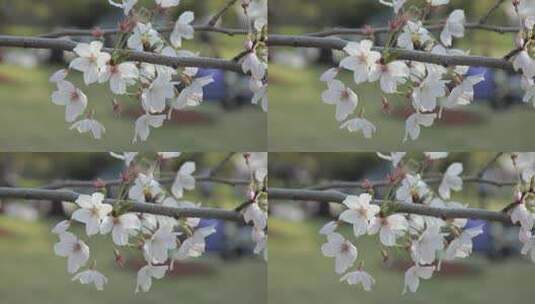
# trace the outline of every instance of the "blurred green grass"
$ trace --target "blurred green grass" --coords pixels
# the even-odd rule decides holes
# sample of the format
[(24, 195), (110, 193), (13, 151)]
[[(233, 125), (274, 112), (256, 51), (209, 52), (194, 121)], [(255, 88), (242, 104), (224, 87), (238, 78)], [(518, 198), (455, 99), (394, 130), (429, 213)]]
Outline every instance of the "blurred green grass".
[(110, 239), (102, 236), (93, 237), (90, 241), (91, 261), (95, 256), (99, 259), (97, 267), (110, 279), (104, 290), (99, 292), (92, 286), (71, 282), (72, 275), (66, 272), (66, 259), (54, 255), (53, 245), (58, 239), (50, 231), (56, 221), (47, 221), (28, 222), (0, 216), (0, 229), (7, 230), (9, 235), (0, 237), (0, 298), (2, 303), (80, 303), (171, 303), (244, 303), (265, 303), (266, 269), (265, 263), (260, 258), (246, 258), (229, 262), (225, 262), (213, 256), (206, 256), (196, 261), (208, 266), (211, 270), (209, 273), (186, 276), (168, 276), (160, 280), (154, 280), (150, 292), (134, 294), (136, 283), (136, 270), (121, 270), (113, 263), (113, 253)]
[[(334, 119), (335, 107), (322, 103), (321, 94), (327, 86), (319, 80), (320, 75), (329, 67), (311, 66), (301, 70), (293, 69), (275, 64), (270, 64), (270, 87), (269, 91), (270, 105), (268, 120), (268, 135), (270, 151), (363, 151), (378, 150), (382, 151), (427, 150), (463, 151), (474, 150), (527, 150), (531, 148), (529, 126), (535, 117), (535, 111), (527, 105), (519, 105), (503, 111), (493, 111), (489, 105), (477, 103), (461, 108), (465, 111), (480, 116), (481, 122), (462, 125), (444, 125), (438, 121), (430, 128), (422, 128), (419, 140), (402, 142), (405, 132), (405, 122), (400, 118), (387, 117), (382, 111), (379, 90), (375, 84), (351, 85), (359, 96), (359, 107), (365, 104), (365, 117), (377, 125), (377, 132), (372, 139), (366, 139), (359, 133), (351, 133), (339, 129), (339, 123)], [(348, 84), (352, 83), (350, 73), (342, 73), (342, 79)], [(401, 103), (395, 98), (390, 98), (393, 105)]]
[[(265, 136), (266, 132), (266, 115), (258, 107), (248, 106), (232, 111), (226, 111), (217, 103), (206, 102), (193, 110), (209, 119), (208, 123), (184, 125), (174, 125), (168, 122), (161, 128), (151, 130), (151, 134), (147, 142), (132, 144), (135, 119), (124, 114), (118, 118), (113, 115), (111, 101), (112, 96), (105, 84), (85, 87), (78, 72), (73, 73), (74, 82), (88, 95), (88, 108), (96, 109), (96, 119), (103, 123), (107, 130), (102, 140), (95, 140), (88, 134), (80, 134), (74, 130), (69, 130), (70, 125), (64, 121), (64, 108), (53, 104), (50, 97), (55, 87), (47, 81), (50, 75), (60, 67), (41, 67), (34, 69), (26, 69), (16, 66), (0, 65), (0, 74), (10, 79), (12, 83), (0, 83), (0, 99), (2, 103), (0, 137), (0, 149), (4, 151), (58, 151), (58, 147), (63, 151), (141, 150), (224, 151), (266, 150)], [(229, 136), (238, 132), (239, 136)]]
[[(268, 296), (270, 303), (276, 304), (291, 303), (296, 304), (305, 303), (309, 304), (340, 303), (436, 303), (441, 304), (462, 303), (522, 303), (533, 297), (532, 282), (535, 265), (527, 261), (515, 259), (492, 263), (482, 257), (473, 256), (461, 263), (474, 268), (474, 272), (461, 275), (435, 273), (431, 280), (421, 280), (419, 289), (416, 294), (401, 295), (403, 287), (403, 273), (390, 270), (382, 266), (382, 259), (375, 239), (366, 237), (354, 242), (359, 250), (359, 260), (364, 260), (364, 267), (376, 280), (376, 284), (372, 292), (364, 292), (361, 287), (350, 286), (339, 282), (339, 277), (334, 271), (334, 260), (321, 255), (320, 246), (326, 239), (318, 234), (319, 229), (328, 220), (309, 220), (302, 222), (290, 222), (270, 217), (270, 229), (268, 275)], [(351, 235), (350, 227), (345, 227), (344, 235)]]

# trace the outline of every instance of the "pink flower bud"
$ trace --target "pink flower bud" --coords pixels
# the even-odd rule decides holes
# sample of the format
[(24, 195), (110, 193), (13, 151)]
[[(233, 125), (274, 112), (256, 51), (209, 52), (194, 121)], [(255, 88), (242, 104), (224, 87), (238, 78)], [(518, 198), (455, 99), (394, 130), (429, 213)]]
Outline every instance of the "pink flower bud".
[(249, 201), (254, 201), (256, 197), (256, 193), (255, 192), (250, 190), (249, 192), (248, 190), (247, 197)]
[(249, 39), (247, 39), (244, 43), (244, 48), (247, 50), (251, 50), (253, 47), (253, 42)]

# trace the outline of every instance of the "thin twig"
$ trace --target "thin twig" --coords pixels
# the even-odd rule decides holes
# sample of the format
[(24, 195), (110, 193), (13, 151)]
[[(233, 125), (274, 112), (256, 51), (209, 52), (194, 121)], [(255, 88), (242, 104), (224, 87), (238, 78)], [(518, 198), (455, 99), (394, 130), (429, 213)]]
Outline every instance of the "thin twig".
[(504, 154), (503, 152), (499, 152), (479, 171), (477, 175), (478, 178), (482, 178), (483, 176), (490, 167), (492, 167), (500, 157)]
[[(340, 189), (343, 188), (359, 188), (359, 189), (387, 187), (392, 185), (391, 181), (385, 180), (379, 180), (377, 181), (338, 181), (322, 184), (315, 186), (307, 187), (307, 189), (314, 190)], [(485, 179), (478, 175), (476, 176), (462, 176), (461, 179), (466, 183), (474, 183), (491, 185), (496, 187), (513, 186), (518, 183), (511, 181), (503, 182), (490, 179)], [(421, 179), (426, 183), (429, 184), (437, 184), (442, 182), (442, 177), (430, 177)]]
[(230, 0), (211, 18), (207, 24), (209, 26), (215, 26), (218, 21), (227, 11), (229, 9), (238, 1), (236, 0)]
[[(48, 190), (67, 188), (91, 188), (95, 189), (101, 186), (114, 186), (121, 185), (124, 181), (121, 179), (114, 179), (112, 180), (97, 180), (93, 181), (77, 180), (61, 180), (55, 181), (47, 185), (40, 187), (40, 189), (50, 189)], [(244, 186), (249, 185), (249, 181), (241, 179), (219, 178), (212, 176), (201, 175), (203, 176), (195, 176), (196, 182), (212, 183), (216, 183), (223, 184), (231, 186)], [(171, 183), (174, 181), (174, 177), (164, 177), (156, 179), (159, 183), (165, 184)]]
[(216, 176), (219, 172), (219, 171), (223, 169), (224, 167), (236, 153), (235, 152), (231, 152), (227, 154), (224, 159), (223, 159), (212, 169), (211, 169), (207, 175), (207, 177), (212, 177)]
[[(42, 34), (37, 37), (44, 38), (57, 38), (69, 36), (79, 37), (86, 36), (93, 36), (96, 30), (78, 29), (62, 29), (49, 33)], [(204, 32), (209, 32), (220, 33), (225, 34), (230, 36), (239, 35), (246, 35), (247, 31), (243, 29), (231, 28), (226, 28), (204, 25), (194, 25), (193, 27), (195, 31)], [(105, 36), (110, 36), (115, 35), (122, 32), (117, 28), (113, 28), (111, 29), (101, 29), (98, 31), (100, 35)], [(171, 32), (174, 28), (174, 26), (164, 26), (155, 28), (158, 32), (163, 33)]]
[[(368, 27), (364, 28), (337, 28), (303, 34), (305, 36), (324, 37), (340, 35), (358, 35), (367, 36), (375, 34), (385, 34), (390, 31), (390, 27)], [(516, 33), (521, 29), (518, 27), (506, 26), (494, 25), (482, 24), (478, 23), (465, 23), (465, 29), (488, 31), (494, 32), (502, 34), (509, 33)], [(444, 21), (426, 25), (425, 26), (426, 29), (431, 31), (442, 30), (444, 26)]]
[(478, 23), (481, 24), (485, 24), (490, 17), (505, 1), (506, 0), (497, 0), (493, 6), (481, 17)]

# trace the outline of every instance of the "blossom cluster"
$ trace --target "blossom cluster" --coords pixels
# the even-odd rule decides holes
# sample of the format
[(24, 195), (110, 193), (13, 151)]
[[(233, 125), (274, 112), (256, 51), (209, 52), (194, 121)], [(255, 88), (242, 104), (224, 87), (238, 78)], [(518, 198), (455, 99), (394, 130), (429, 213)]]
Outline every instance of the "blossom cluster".
[[(95, 139), (100, 139), (107, 129), (94, 118), (95, 114), (88, 106), (88, 99), (82, 90), (66, 79), (71, 69), (82, 72), (85, 85), (109, 83), (109, 89), (114, 96), (112, 102), (114, 111), (119, 110), (121, 105), (117, 98), (121, 96), (139, 102), (144, 113), (135, 120), (135, 133), (132, 142), (146, 141), (150, 133), (150, 129), (161, 127), (166, 120), (170, 119), (173, 111), (198, 106), (204, 101), (203, 89), (215, 80), (210, 76), (198, 76), (198, 67), (187, 67), (180, 69), (167, 66), (129, 60), (129, 51), (145, 52), (168, 57), (184, 58), (189, 57), (199, 57), (198, 53), (182, 49), (183, 40), (194, 38), (194, 28), (192, 24), (195, 18), (193, 11), (185, 11), (178, 17), (170, 34), (166, 37), (150, 23), (157, 15), (180, 4), (180, 0), (155, 0), (155, 7), (149, 10), (143, 7), (137, 8), (137, 0), (123, 0), (119, 2), (109, 0), (110, 4), (123, 10), (126, 17), (120, 24), (120, 30), (114, 49), (104, 49), (102, 35), (96, 30), (94, 36), (100, 39), (87, 43), (78, 43), (74, 49), (76, 58), (70, 62), (68, 69), (62, 69), (54, 73), (49, 80), (58, 87), (52, 94), (53, 103), (65, 107), (65, 120), (81, 133), (91, 132)], [(257, 56), (257, 43), (267, 30), (267, 22), (265, 18), (259, 18), (253, 21), (255, 26), (250, 28), (246, 44), (247, 54), (240, 62), (244, 73), (250, 73), (250, 88), (253, 93), (252, 104), (260, 103), (267, 112), (267, 99), (265, 77), (267, 66), (267, 53), (263, 56)]]
[[(320, 80), (327, 83), (327, 90), (321, 94), (324, 103), (336, 105), (336, 120), (341, 123), (340, 128), (353, 132), (362, 132), (365, 138), (371, 138), (376, 132), (376, 126), (365, 118), (363, 102), (359, 102), (358, 94), (347, 85), (336, 78), (340, 71), (347, 70), (354, 73), (353, 79), (355, 84), (378, 82), (379, 89), (385, 94), (398, 95), (406, 99), (411, 108), (412, 114), (406, 119), (404, 141), (415, 140), (419, 137), (422, 127), (431, 127), (436, 119), (440, 119), (444, 108), (454, 108), (470, 104), (474, 98), (474, 86), (485, 80), (484, 75), (468, 75), (469, 66), (445, 66), (408, 60), (398, 60), (396, 52), (400, 50), (419, 51), (437, 55), (467, 55), (468, 51), (452, 48), (452, 39), (464, 37), (466, 21), (465, 12), (460, 9), (453, 10), (443, 23), (443, 27), (437, 39), (424, 23), (430, 10), (435, 7), (449, 4), (449, 0), (427, 0), (424, 8), (409, 5), (405, 0), (378, 0), (383, 4), (393, 8), (395, 16), (390, 25), (386, 44), (380, 53), (374, 46), (374, 42), (366, 39), (356, 42), (348, 42), (343, 50), (345, 55), (337, 67), (329, 69), (321, 75)], [(520, 0), (515, 6), (522, 21), (522, 30), (517, 41), (519, 49), (513, 61), (515, 69), (523, 72), (523, 86), (526, 91), (524, 102), (535, 102), (535, 87), (533, 80), (535, 73), (535, 61), (530, 54), (532, 43), (535, 16), (525, 16)], [(382, 107), (386, 110), (391, 109), (387, 96), (382, 96)]]
[[(422, 279), (430, 279), (435, 272), (440, 270), (442, 262), (465, 258), (471, 255), (473, 247), (473, 239), (483, 233), (483, 225), (468, 227), (466, 218), (443, 218), (398, 212), (393, 204), (416, 204), (445, 209), (454, 208), (458, 209), (467, 208), (465, 204), (451, 200), (451, 191), (461, 191), (463, 186), (463, 163), (456, 162), (449, 165), (443, 175), (438, 189), (434, 190), (420, 175), (421, 167), (412, 169), (408, 162), (404, 164), (405, 152), (395, 152), (388, 155), (378, 153), (379, 157), (391, 161), (394, 169), (389, 178), (391, 184), (388, 193), (378, 205), (373, 190), (357, 195), (348, 195), (343, 202), (345, 208), (336, 221), (332, 221), (321, 227), (320, 234), (326, 235), (327, 241), (320, 249), (325, 256), (335, 258), (335, 271), (342, 276), (340, 280), (352, 285), (361, 284), (364, 290), (370, 291), (375, 283), (374, 278), (364, 270), (363, 262), (356, 264), (359, 257), (357, 247), (336, 230), (346, 223), (352, 225), (354, 238), (358, 238), (367, 235), (377, 235), (383, 249), (382, 253), (386, 259), (390, 252), (400, 249), (408, 252), (412, 264), (406, 271), (403, 292), (416, 292)], [(510, 211), (511, 223), (520, 225), (519, 240), (524, 244), (521, 253), (527, 255), (535, 262), (535, 237), (532, 233), (535, 215), (533, 209), (535, 201), (533, 197), (533, 185), (535, 158), (533, 154), (525, 154), (513, 155), (515, 167), (523, 177), (518, 186), (518, 195)], [(444, 152), (428, 152), (423, 163), (445, 158), (448, 154)]]
[[(91, 195), (80, 194), (75, 203), (79, 208), (74, 211), (69, 219), (60, 222), (51, 231), (59, 236), (59, 242), (54, 245), (54, 250), (57, 255), (68, 258), (67, 269), (69, 273), (74, 274), (73, 281), (79, 281), (83, 284), (94, 284), (98, 290), (102, 290), (109, 279), (96, 268), (96, 259), (89, 265), (90, 253), (89, 240), (96, 235), (111, 235), (112, 245), (115, 255), (115, 260), (119, 266), (123, 266), (125, 259), (121, 252), (122, 248), (131, 248), (140, 252), (146, 264), (138, 270), (137, 277), (136, 293), (140, 291), (147, 292), (151, 287), (153, 279), (162, 279), (168, 271), (173, 271), (174, 261), (200, 257), (206, 251), (206, 238), (215, 233), (215, 226), (206, 226), (201, 223), (201, 218), (183, 217), (177, 218), (168, 216), (130, 211), (135, 203), (146, 203), (175, 208), (197, 208), (201, 205), (183, 199), (185, 191), (193, 191), (196, 185), (196, 163), (191, 161), (184, 162), (178, 170), (170, 189), (166, 189), (154, 175), (158, 163), (162, 160), (179, 157), (181, 152), (158, 152), (158, 161), (142, 173), (135, 161), (139, 158), (137, 152), (126, 152), (121, 154), (111, 153), (113, 157), (123, 160), (126, 166), (120, 191), (124, 197), (119, 197), (113, 204), (107, 203), (104, 192), (96, 192)], [(251, 199), (251, 204), (242, 212), (245, 222), (254, 221), (254, 225), (252, 238), (256, 243), (255, 253), (260, 254), (265, 251), (267, 218), (264, 212), (257, 210), (261, 195), (257, 194), (257, 198)], [(85, 225), (85, 236), (78, 236), (68, 229), (76, 222)], [(265, 170), (259, 170), (253, 174), (257, 178), (250, 183), (254, 185), (265, 183)]]

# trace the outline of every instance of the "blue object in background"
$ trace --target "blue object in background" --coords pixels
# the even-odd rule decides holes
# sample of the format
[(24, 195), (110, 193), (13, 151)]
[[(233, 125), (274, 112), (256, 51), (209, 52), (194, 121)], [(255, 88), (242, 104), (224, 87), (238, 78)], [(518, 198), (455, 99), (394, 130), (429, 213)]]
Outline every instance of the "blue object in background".
[(208, 237), (205, 241), (206, 241), (206, 251), (223, 251), (225, 248), (225, 240), (224, 225), (224, 221), (212, 219), (201, 219), (199, 226), (200, 227), (214, 226), (216, 232)]
[(496, 91), (496, 87), (494, 74), (492, 70), (487, 68), (481, 67), (470, 67), (467, 73), (467, 76), (479, 75), (483, 74), (485, 80), (481, 82), (474, 86), (474, 100), (492, 100), (494, 96)]
[(492, 238), (490, 234), (490, 226), (489, 222), (483, 220), (475, 219), (469, 219), (466, 224), (465, 228), (471, 228), (483, 225), (483, 233), (473, 239), (473, 251), (476, 252), (485, 253), (491, 250), (492, 246)]
[(205, 101), (221, 101), (225, 99), (227, 95), (227, 89), (224, 78), (224, 71), (217, 69), (199, 69), (196, 77), (202, 77), (211, 75), (214, 80), (210, 85), (204, 86), (203, 91)]

